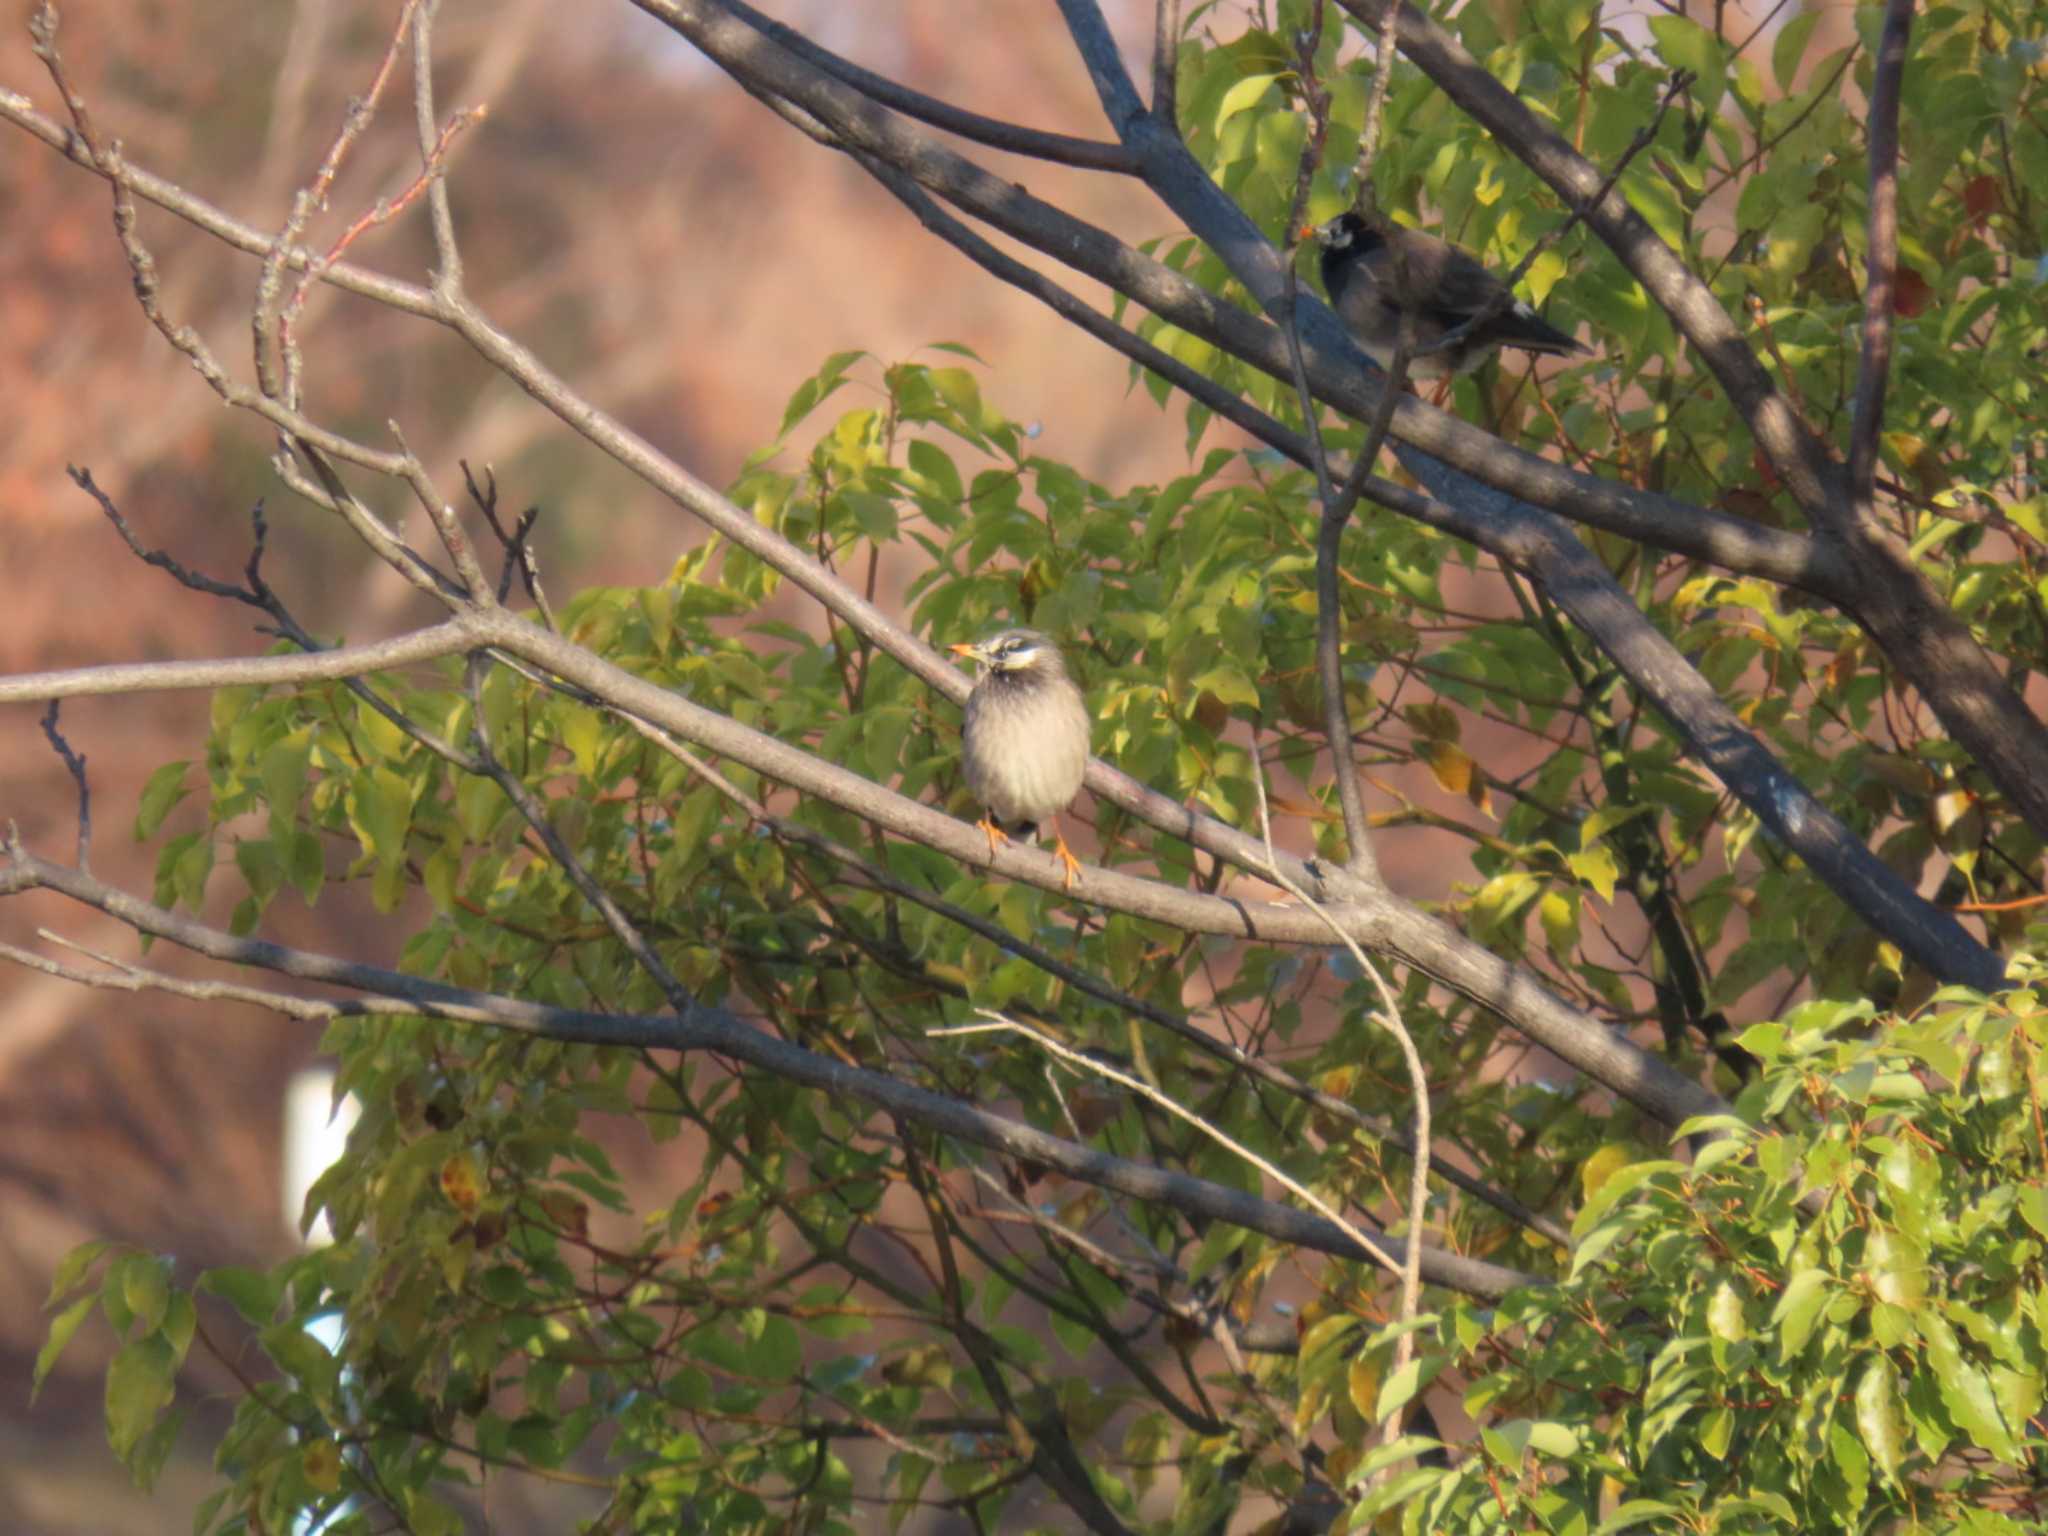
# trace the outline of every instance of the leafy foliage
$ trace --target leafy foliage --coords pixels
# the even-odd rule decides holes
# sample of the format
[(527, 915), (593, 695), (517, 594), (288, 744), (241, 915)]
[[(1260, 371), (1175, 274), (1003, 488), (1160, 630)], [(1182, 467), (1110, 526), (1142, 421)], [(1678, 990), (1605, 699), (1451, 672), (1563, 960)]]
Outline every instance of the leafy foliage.
[(1994, 1001), (1957, 992), (1915, 1019), (1874, 1018), (1867, 1005), (1814, 1003), (1742, 1035), (1763, 1069), (1741, 1099), (1742, 1116), (1693, 1126), (1695, 1155), (1608, 1168), (1578, 1214), (1570, 1276), (1489, 1312), (1461, 1305), (1439, 1327), (1444, 1352), (1467, 1374), (1462, 1405), (1483, 1431), (1456, 1469), (1422, 1469), (1365, 1501), (1368, 1509), (1405, 1501), (1404, 1528), (1436, 1531), (1668, 1529), (1705, 1532), (1921, 1529), (2003, 1533), (2039, 1529), (2048, 1368), (2048, 1144), (2042, 1140), (2041, 1091), (2048, 1041), (2038, 958), (2017, 963), (2025, 986)]
[[(1401, 1530), (2017, 1530), (2037, 1521), (2044, 1176), (2037, 1083), (2048, 1035), (2034, 990), (1912, 1011), (1932, 987), (1776, 848), (1523, 577), (1413, 522), (1375, 513), (1346, 536), (1341, 604), (1346, 687), (1387, 835), (1428, 834), (1449, 920), (1620, 1030), (1658, 1031), (1673, 1061), (1741, 1093), (1740, 1110), (1655, 1162), (1636, 1157), (1658, 1134), (1588, 1085), (1512, 1069), (1500, 1021), (1414, 973), (1398, 999), (1429, 1070), (1438, 1150), (1541, 1219), (1577, 1221), (1569, 1259), (1541, 1226), (1440, 1182), (1424, 1235), (1452, 1251), (1556, 1278), (1495, 1305), (1438, 1297), (1403, 1368), (1378, 1275), (982, 1157), (737, 1065), (385, 1016), (342, 1018), (324, 1040), (365, 1113), (311, 1200), (335, 1241), (264, 1274), (222, 1271), (186, 1288), (158, 1257), (89, 1247), (60, 1273), (39, 1380), (97, 1304), (122, 1341), (107, 1383), (110, 1442), (144, 1481), (170, 1446), (172, 1381), (194, 1339), (249, 1335), (265, 1359), (219, 1455), (227, 1480), (200, 1530), (459, 1529), (462, 1492), (492, 1467), (604, 1469), (603, 1530), (851, 1531), (939, 1506), (1028, 1522), (1027, 1477), (1063, 1477), (1134, 1527), (1188, 1533), (1320, 1491)], [(1013, 1045), (930, 1033), (1004, 1008), (1139, 1076), (1340, 1207), (1398, 1212), (1404, 1152), (1061, 979), (1033, 950), (1206, 1027), (1367, 1114), (1402, 1121), (1407, 1077), (1350, 960), (1208, 940), (1000, 884), (743, 767), (674, 757), (623, 720), (505, 666), (448, 666), (367, 684), (220, 692), (203, 761), (166, 765), (144, 791), (135, 831), (160, 841), (156, 900), (193, 909), (230, 879), (236, 931), (351, 880), (406, 928), (405, 971), (593, 1015), (659, 1014), (666, 1001), (497, 781), (451, 762), (483, 743), (684, 985), (824, 1055), (1072, 1131), (1102, 1150), (1249, 1189), (1257, 1177), (1217, 1145)], [(1022, 619), (1063, 641), (1095, 712), (1095, 748), (1143, 783), (1253, 830), (1263, 773), (1286, 830), (1341, 858), (1315, 675), (1314, 478), (1268, 453), (1227, 446), (1189, 409), (1190, 470), (1160, 486), (1097, 486), (1001, 416), (965, 358), (885, 364), (848, 352), (804, 380), (731, 498), (796, 546), (868, 584), (898, 572), (914, 626), (940, 642)], [(1927, 575), (2016, 676), (2041, 664), (2043, 289), (2042, 18), (1977, 3), (1925, 16), (1908, 76), (1906, 246), (1924, 296), (1901, 300), (1885, 508)], [(1620, 186), (1713, 286), (1810, 418), (1846, 433), (1865, 238), (1859, 107), (1868, 41), (1814, 58), (1815, 12), (1745, 42), (1675, 15), (1630, 30), (1585, 0), (1457, 9), (1463, 44), (1593, 156), (1618, 158), (1678, 67), (1699, 80)], [(1894, 682), (1852, 621), (1748, 580), (1590, 534), (1603, 559), (1781, 760), (1913, 880), (1929, 875), (2011, 946), (2040, 875), (2040, 844)], [(561, 613), (564, 634), (661, 687), (904, 792), (963, 810), (954, 713), (852, 629), (791, 623), (776, 569), (713, 539), (652, 586), (582, 592)], [(1457, 384), (1456, 409), (1583, 469), (1776, 523), (1793, 517), (1736, 416), (1611, 256), (1577, 229), (1530, 270), (1529, 295), (1602, 340), (1602, 357), (1535, 380), (1496, 367)], [(1377, 197), (1506, 268), (1565, 216), (1527, 171), (1403, 65), (1393, 79)], [(1291, 50), (1303, 7), (1280, 4), (1272, 26), (1183, 48), (1182, 120), (1213, 174), (1270, 234), (1281, 234), (1308, 128)], [(1334, 212), (1365, 110), (1361, 36), (1330, 27), (1317, 63), (1337, 116), (1311, 201)], [(1193, 884), (1222, 878), (1178, 841), (1099, 807), (1100, 861)], [(1280, 416), (1299, 415), (1291, 389), (1147, 318), (1136, 328)], [(852, 873), (807, 831), (1011, 936), (1006, 947)], [(622, 1156), (677, 1141), (695, 1158), (682, 1188), (654, 1185)], [(1761, 984), (1804, 1007), (1736, 1035), (1727, 1021)], [(1160, 258), (1241, 299), (1211, 252), (1166, 239)], [(1215, 1334), (1279, 1316), (1251, 1357), (1205, 1353)], [(1448, 1458), (1420, 1409), (1473, 1421)], [(1415, 1433), (1375, 1449), (1375, 1429), (1405, 1411)]]

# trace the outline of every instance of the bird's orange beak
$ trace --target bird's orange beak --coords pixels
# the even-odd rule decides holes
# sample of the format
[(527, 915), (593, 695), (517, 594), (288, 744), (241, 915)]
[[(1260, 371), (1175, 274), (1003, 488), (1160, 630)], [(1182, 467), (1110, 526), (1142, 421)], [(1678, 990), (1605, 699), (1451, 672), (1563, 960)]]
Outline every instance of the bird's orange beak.
[(1307, 240), (1316, 234), (1316, 225), (1304, 225), (1296, 231), (1294, 237), (1297, 243)]
[(965, 657), (974, 657), (977, 653), (978, 648), (973, 642), (963, 642), (950, 645), (949, 650), (952, 654)]

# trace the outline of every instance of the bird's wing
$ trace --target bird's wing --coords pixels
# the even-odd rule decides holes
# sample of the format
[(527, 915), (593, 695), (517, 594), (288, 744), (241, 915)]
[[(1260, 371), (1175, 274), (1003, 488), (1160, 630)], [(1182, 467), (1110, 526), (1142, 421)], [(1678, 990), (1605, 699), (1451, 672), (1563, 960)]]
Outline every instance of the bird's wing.
[[(1408, 290), (1417, 296), (1417, 313), (1449, 331), (1489, 307), (1505, 286), (1502, 279), (1464, 251), (1417, 231), (1399, 230), (1396, 237), (1400, 240), (1407, 270)], [(1559, 352), (1584, 352), (1587, 348), (1541, 319), (1528, 304), (1511, 296), (1484, 330), (1496, 341)], [(1382, 279), (1390, 284), (1395, 276), (1390, 267)]]
[(1388, 245), (1390, 253), (1397, 245), (1406, 268), (1406, 292), (1415, 296), (1416, 307), (1448, 326), (1462, 322), (1486, 307), (1503, 286), (1499, 278), (1468, 254), (1440, 240), (1417, 231), (1399, 229)]

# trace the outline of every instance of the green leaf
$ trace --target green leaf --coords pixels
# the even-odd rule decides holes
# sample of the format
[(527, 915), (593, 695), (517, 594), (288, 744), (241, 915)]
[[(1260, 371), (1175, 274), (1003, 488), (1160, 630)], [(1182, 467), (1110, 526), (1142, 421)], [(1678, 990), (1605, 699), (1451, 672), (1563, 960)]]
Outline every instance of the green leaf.
[(1723, 46), (1711, 31), (1686, 16), (1651, 16), (1648, 26), (1662, 58), (1675, 68), (1688, 70), (1699, 78), (1693, 89), (1702, 110), (1710, 111), (1718, 101), (1723, 88)]
[(146, 1492), (152, 1489), (172, 1451), (185, 1417), (181, 1409), (174, 1408), (157, 1420), (140, 1439), (126, 1459), (132, 1480), (139, 1489)]
[(152, 773), (141, 794), (134, 830), (135, 841), (142, 842), (155, 835), (170, 812), (190, 791), (183, 781), (190, 766), (189, 760), (164, 764)]
[(777, 436), (784, 437), (819, 404), (839, 388), (848, 369), (868, 354), (858, 351), (844, 351), (832, 355), (816, 375), (803, 381), (790, 397)]
[(1611, 1516), (1595, 1529), (1593, 1536), (1615, 1536), (1654, 1520), (1675, 1519), (1687, 1512), (1680, 1506), (1662, 1501), (1649, 1499), (1628, 1500), (1619, 1505)]
[(802, 1363), (802, 1342), (797, 1329), (787, 1318), (771, 1315), (764, 1318), (759, 1337), (753, 1341), (746, 1354), (747, 1368), (750, 1374), (770, 1382), (786, 1380), (796, 1374)]
[(1591, 848), (1566, 855), (1566, 863), (1576, 878), (1590, 886), (1603, 902), (1612, 902), (1620, 874), (1620, 867), (1611, 849), (1603, 843)]
[(1863, 1370), (1854, 1392), (1855, 1420), (1865, 1450), (1888, 1482), (1898, 1487), (1898, 1471), (1905, 1454), (1905, 1427), (1899, 1399), (1898, 1373), (1887, 1355), (1875, 1355)]
[(460, 1515), (447, 1503), (417, 1490), (406, 1490), (404, 1500), (407, 1528), (416, 1536), (461, 1536), (463, 1525)]
[(1557, 1458), (1565, 1458), (1576, 1454), (1580, 1444), (1579, 1433), (1570, 1426), (1559, 1422), (1516, 1419), (1482, 1429), (1482, 1438), (1489, 1452), (1505, 1467), (1520, 1468), (1528, 1450)]
[(1779, 30), (1772, 48), (1772, 70), (1780, 92), (1790, 92), (1800, 66), (1804, 60), (1808, 43), (1815, 28), (1825, 13), (1821, 7), (1801, 7)]
[(1543, 1454), (1561, 1459), (1576, 1455), (1581, 1444), (1579, 1431), (1572, 1426), (1557, 1421), (1536, 1421), (1529, 1426), (1528, 1445)]
[(278, 1308), (283, 1296), (283, 1279), (272, 1272), (239, 1267), (222, 1267), (202, 1274), (196, 1289), (228, 1301), (251, 1326), (265, 1327), (275, 1321)]
[(119, 1349), (107, 1371), (105, 1409), (109, 1445), (125, 1462), (174, 1397), (174, 1364), (172, 1345), (159, 1334), (149, 1333)]
[[(607, 736), (605, 716), (595, 710), (565, 702), (559, 706), (559, 728), (562, 744), (572, 755), (578, 774), (586, 780), (598, 779)], [(411, 797), (407, 792), (405, 806), (409, 812)]]
[(2021, 1452), (2005, 1423), (1989, 1381), (1981, 1368), (1963, 1358), (1954, 1332), (1944, 1318), (1930, 1310), (1921, 1316), (1919, 1325), (1936, 1386), (1952, 1421), (1981, 1448), (2002, 1462), (2018, 1465)]
[(911, 469), (926, 482), (925, 494), (958, 511), (964, 500), (964, 490), (959, 472), (951, 457), (931, 442), (920, 439), (911, 442), (907, 451), (907, 460)]
[(325, 852), (320, 838), (310, 831), (299, 829), (292, 832), (281, 846), (286, 876), (309, 908), (316, 903), (325, 881)]
[(52, 1321), (45, 1341), (37, 1355), (32, 1373), (31, 1404), (39, 1391), (40, 1387), (85, 1318), (93, 1309), (98, 1297), (87, 1295), (76, 1300)]
[(112, 1244), (106, 1240), (91, 1240), (73, 1247), (60, 1263), (54, 1274), (45, 1307), (54, 1306), (78, 1286), (91, 1266)]
[(1275, 74), (1258, 74), (1239, 80), (1225, 92), (1217, 109), (1212, 131), (1220, 133), (1231, 118), (1249, 109), (1263, 97), (1279, 77)]
[(1771, 1321), (1778, 1330), (1782, 1358), (1788, 1363), (1803, 1350), (1823, 1308), (1831, 1298), (1832, 1276), (1824, 1270), (1808, 1268), (1797, 1272), (1776, 1303)]
[(168, 1270), (165, 1261), (152, 1256), (131, 1254), (119, 1261), (114, 1272), (120, 1286), (124, 1302), (131, 1315), (144, 1330), (154, 1331), (162, 1323), (170, 1295)]
[[(357, 732), (374, 756), (390, 764), (400, 764), (411, 752), (413, 743), (407, 732), (387, 711), (396, 707), (373, 687), (373, 693), (387, 708), (380, 708), (368, 698), (359, 695), (355, 697)], [(267, 754), (264, 765), (267, 787), (270, 764)], [(295, 803), (296, 796), (285, 804)]]
[(1832, 1461), (1844, 1480), (1848, 1493), (1848, 1514), (1852, 1516), (1860, 1511), (1867, 1499), (1871, 1460), (1870, 1454), (1847, 1425), (1837, 1419), (1828, 1426), (1829, 1447)]
[(1375, 1422), (1384, 1423), (1394, 1413), (1411, 1401), (1422, 1385), (1422, 1361), (1418, 1356), (1406, 1362), (1383, 1382), (1375, 1406)]
[(1738, 1342), (1748, 1336), (1743, 1293), (1732, 1281), (1725, 1277), (1716, 1284), (1708, 1304), (1707, 1319), (1709, 1330), (1716, 1337), (1728, 1342)]
[(895, 540), (898, 530), (898, 515), (895, 502), (890, 497), (856, 489), (846, 489), (837, 499), (869, 541), (876, 544), (885, 544)]
[(1883, 1302), (1910, 1309), (1927, 1295), (1927, 1266), (1924, 1254), (1907, 1236), (1893, 1229), (1881, 1229), (1871, 1235), (1866, 1246), (1865, 1268), (1871, 1273), (1873, 1293)]

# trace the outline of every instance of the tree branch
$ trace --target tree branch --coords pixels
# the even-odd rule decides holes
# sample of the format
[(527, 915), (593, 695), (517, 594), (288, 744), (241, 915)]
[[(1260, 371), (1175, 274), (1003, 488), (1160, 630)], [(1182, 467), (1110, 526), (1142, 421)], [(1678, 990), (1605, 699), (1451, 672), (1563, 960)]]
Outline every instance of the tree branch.
[(480, 643), (462, 618), (387, 640), (314, 652), (257, 657), (113, 664), (0, 678), (0, 704), (187, 689), (256, 686), (350, 678), (461, 653)]
[[(957, 1140), (1050, 1167), (1072, 1178), (1199, 1217), (1239, 1225), (1303, 1247), (1361, 1260), (1367, 1257), (1332, 1222), (1192, 1177), (1104, 1153), (875, 1071), (852, 1067), (766, 1034), (721, 1009), (694, 1004), (681, 1016), (598, 1014), (480, 992), (223, 932), (36, 857), (14, 841), (6, 845), (10, 863), (0, 871), (0, 898), (38, 889), (56, 892), (152, 936), (216, 960), (366, 992), (384, 1002), (299, 999), (278, 1006), (251, 989), (241, 989), (236, 1000), (258, 1001), (300, 1018), (334, 1018), (369, 1012), (401, 1013), (505, 1028), (558, 1040), (660, 1051), (710, 1051), (839, 1098), (853, 1098)], [(1423, 1272), (1430, 1281), (1475, 1296), (1497, 1298), (1513, 1287), (1544, 1283), (1539, 1278), (1457, 1255), (1424, 1249)], [(1383, 1236), (1379, 1242), (1398, 1256), (1407, 1245)], [(8, 959), (24, 952), (0, 947)]]
[(942, 130), (998, 150), (1080, 168), (1128, 175), (1136, 172), (1131, 157), (1121, 144), (1036, 130), (968, 111), (938, 100), (864, 68), (816, 44), (796, 30), (757, 11), (742, 0), (726, 0), (729, 12), (787, 51), (861, 93), (879, 105)]
[(1860, 506), (1872, 503), (1893, 339), (1898, 225), (1897, 191), (1900, 95), (1914, 11), (1913, 0), (1889, 0), (1878, 52), (1867, 125), (1869, 184), (1866, 241), (1866, 278), (1861, 355), (1854, 406), (1849, 465), (1851, 493)]
[[(1600, 196), (1601, 172), (1465, 52), (1436, 22), (1410, 5), (1399, 6), (1397, 36), (1403, 53), (1454, 101), (1557, 192), (1617, 256), (1701, 356), (1808, 517), (1822, 533), (1811, 590), (1833, 602), (1863, 626), (2039, 835), (2048, 836), (2048, 777), (2038, 770), (2048, 758), (2048, 730), (2017, 696), (1962, 621), (1903, 551), (1859, 512), (1847, 473), (1777, 387), (1713, 295), (1615, 188)], [(1377, 27), (1393, 0), (1338, 0), (1368, 28)]]
[[(1464, 538), (1530, 570), (1564, 611), (1591, 636), (1679, 733), (1691, 751), (1786, 845), (1799, 855), (1846, 905), (1938, 976), (1992, 990), (2003, 984), (2004, 962), (1972, 937), (1955, 918), (1924, 899), (1847, 831), (1741, 722), (1676, 648), (1645, 617), (1588, 548), (1555, 516), (1470, 478), (1437, 457), (1411, 449), (1401, 455), (1402, 464), (1428, 489)], [(1201, 235), (1265, 306), (1278, 307), (1287, 286), (1274, 249), (1197, 164), (1182, 142), (1130, 105), (1134, 100), (1108, 28), (1093, 0), (1060, 0), (1114, 127), (1143, 161), (1145, 182)], [(1312, 340), (1320, 333), (1364, 363), (1325, 306), (1315, 305), (1301, 327)], [(1401, 35), (1406, 36), (1411, 12), (1402, 10)]]

